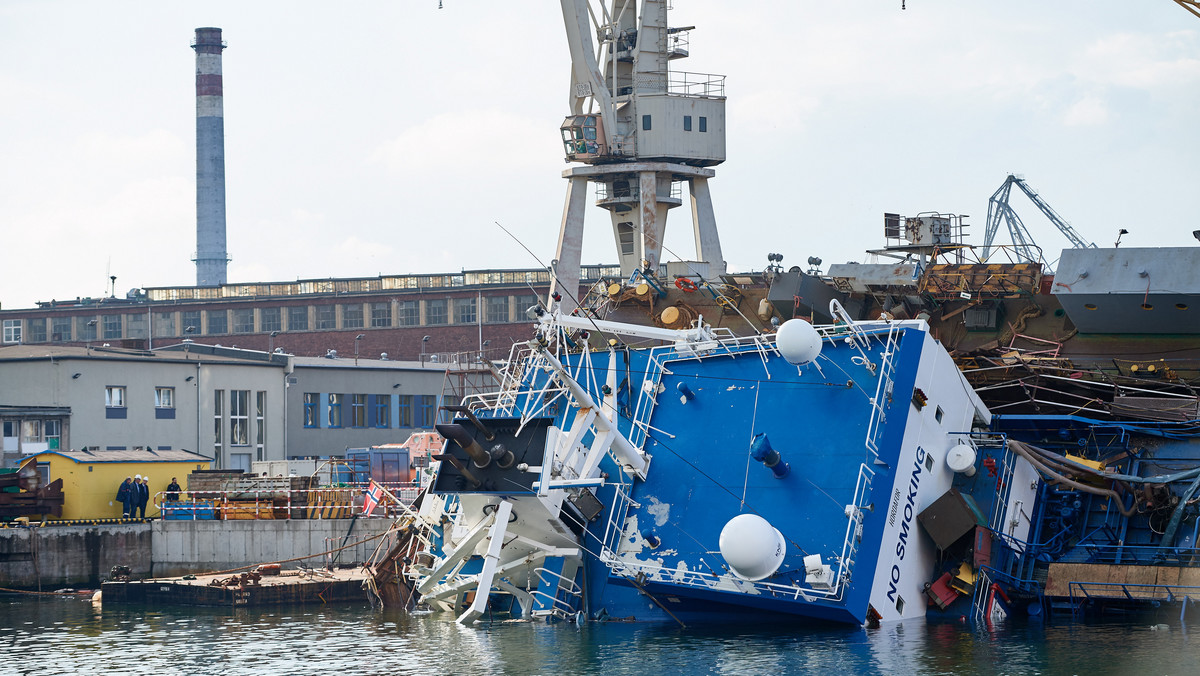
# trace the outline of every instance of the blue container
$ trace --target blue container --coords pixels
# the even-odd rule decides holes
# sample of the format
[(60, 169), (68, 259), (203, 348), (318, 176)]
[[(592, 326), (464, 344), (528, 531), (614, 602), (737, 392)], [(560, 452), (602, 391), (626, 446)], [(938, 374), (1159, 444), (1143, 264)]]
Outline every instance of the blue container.
[(163, 519), (168, 520), (216, 520), (214, 501), (206, 500), (197, 500), (195, 501), (186, 501), (168, 502), (163, 505)]

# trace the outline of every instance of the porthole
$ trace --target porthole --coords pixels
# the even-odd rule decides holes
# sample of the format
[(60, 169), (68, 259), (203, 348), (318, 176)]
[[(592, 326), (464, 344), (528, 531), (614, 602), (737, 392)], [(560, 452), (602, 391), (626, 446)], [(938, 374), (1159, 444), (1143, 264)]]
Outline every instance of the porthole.
[(1144, 303), (1140, 305), (1141, 309), (1146, 310), (1153, 310), (1153, 304)]
[(1175, 307), (1180, 310), (1186, 310), (1188, 309), (1188, 305), (1184, 303), (1176, 303)]
[(1084, 308), (1088, 310), (1093, 311), (1097, 309), (1097, 305), (1090, 303), (1084, 304)]

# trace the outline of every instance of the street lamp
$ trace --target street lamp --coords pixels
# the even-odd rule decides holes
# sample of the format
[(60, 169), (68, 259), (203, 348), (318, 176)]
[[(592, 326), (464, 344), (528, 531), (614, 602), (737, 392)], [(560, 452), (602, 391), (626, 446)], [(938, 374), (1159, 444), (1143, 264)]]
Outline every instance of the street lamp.
[(425, 359), (427, 344), (430, 339), (430, 335), (425, 335), (422, 339), (421, 354), (420, 360), (423, 367)]
[(359, 353), (359, 341), (365, 338), (365, 334), (358, 334), (354, 339), (354, 348), (355, 362), (357, 366), (357, 362)]

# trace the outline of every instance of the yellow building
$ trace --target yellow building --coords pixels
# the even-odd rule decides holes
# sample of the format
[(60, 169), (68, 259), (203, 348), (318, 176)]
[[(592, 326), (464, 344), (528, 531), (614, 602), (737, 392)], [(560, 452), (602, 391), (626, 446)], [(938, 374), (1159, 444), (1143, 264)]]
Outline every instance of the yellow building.
[(116, 495), (125, 478), (140, 475), (149, 479), (150, 499), (146, 507), (146, 517), (160, 517), (157, 504), (163, 500), (157, 494), (166, 490), (173, 476), (186, 492), (188, 474), (194, 470), (205, 470), (210, 468), (211, 459), (196, 453), (184, 450), (69, 451), (45, 451), (26, 457), (21, 464), (35, 462), (47, 483), (62, 478), (64, 499), (62, 520), (120, 518), (123, 506), (116, 499)]

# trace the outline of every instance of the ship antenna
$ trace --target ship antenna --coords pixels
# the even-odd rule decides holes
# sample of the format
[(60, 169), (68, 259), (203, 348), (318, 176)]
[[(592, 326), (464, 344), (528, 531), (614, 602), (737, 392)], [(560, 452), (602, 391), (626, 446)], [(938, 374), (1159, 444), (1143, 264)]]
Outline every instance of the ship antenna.
[(574, 302), (575, 306), (581, 310), (582, 314), (592, 325), (598, 334), (612, 338), (616, 335), (610, 335), (600, 329), (588, 311), (582, 307), (577, 298), (573, 295), (571, 290), (562, 284), (558, 277), (554, 268), (546, 265), (519, 239), (511, 232), (497, 221), (493, 222), (513, 239), (518, 244), (542, 267), (546, 268), (557, 283), (557, 286), (562, 288), (564, 293)]

